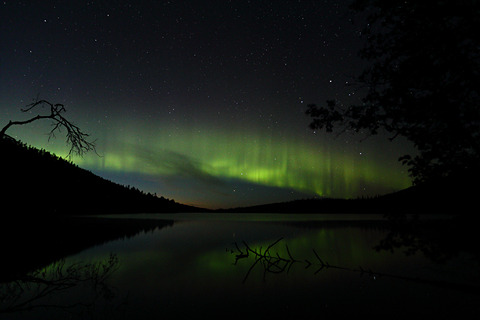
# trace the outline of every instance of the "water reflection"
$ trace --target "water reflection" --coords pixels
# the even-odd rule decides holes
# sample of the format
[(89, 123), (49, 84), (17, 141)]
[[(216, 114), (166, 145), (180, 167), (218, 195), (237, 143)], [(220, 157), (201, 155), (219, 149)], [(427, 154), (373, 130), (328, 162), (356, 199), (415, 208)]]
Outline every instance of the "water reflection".
[(246, 242), (242, 242), (243, 246), (241, 249), (237, 243), (235, 243), (235, 251), (231, 249), (230, 253), (235, 254), (235, 261), (233, 265), (237, 265), (240, 261), (247, 260), (251, 265), (242, 282), (245, 283), (253, 269), (258, 265), (263, 271), (263, 280), (266, 281), (266, 274), (278, 274), (286, 272), (288, 274), (289, 272), (295, 264), (299, 264), (303, 266), (306, 271), (311, 268), (315, 270), (312, 274), (316, 274), (324, 269), (330, 268), (354, 272), (366, 273), (374, 277), (377, 275), (370, 270), (364, 270), (363, 268), (355, 269), (332, 265), (322, 259), (314, 249), (311, 249), (316, 259), (312, 261), (306, 258), (298, 260), (294, 258), (287, 244), (285, 244), (285, 250), (288, 255), (281, 255), (275, 246), (284, 239), (281, 238), (266, 246), (250, 247)]
[(78, 253), (90, 248), (104, 244), (116, 239), (131, 238), (142, 232), (149, 232), (173, 225), (173, 221), (161, 220), (147, 220), (130, 218), (120, 219), (108, 219), (85, 217), (30, 218), (26, 219), (22, 217), (0, 222), (0, 249), (2, 256), (2, 263), (0, 263), (0, 282), (5, 282), (15, 280), (23, 276), (27, 273), (49, 265), (53, 262)]
[(286, 255), (278, 250), (278, 245), (283, 239), (281, 238), (267, 245), (252, 247), (245, 242), (240, 247), (235, 241), (235, 249), (231, 249), (230, 253), (234, 255), (235, 259), (233, 265), (237, 266), (239, 262), (245, 262), (251, 265), (241, 283), (245, 283), (256, 266), (263, 271), (263, 281), (266, 281), (267, 274), (274, 274), (289, 273), (295, 264), (299, 264), (305, 271), (309, 271), (313, 269), (312, 275), (315, 275), (322, 271), (329, 269), (343, 270), (348, 272), (357, 273), (361, 276), (365, 275), (375, 280), (379, 277), (385, 277), (429, 285), (436, 287), (457, 290), (475, 295), (479, 295), (478, 286), (467, 284), (460, 284), (452, 282), (424, 279), (413, 277), (377, 272), (359, 266), (355, 268), (336, 265), (332, 265), (327, 261), (323, 260), (313, 247), (312, 249), (315, 259), (311, 260), (304, 258), (298, 259), (294, 258), (291, 251), (285, 242), (285, 247)]
[[(67, 265), (75, 261), (102, 261), (113, 251), (121, 262), (104, 282), (116, 293), (117, 300), (113, 305), (122, 305), (121, 314), (111, 315), (107, 319), (156, 319), (160, 317), (191, 318), (207, 317), (212, 318), (312, 318), (312, 315), (335, 316), (381, 315), (395, 318), (421, 314), (430, 315), (456, 315), (463, 312), (479, 312), (478, 295), (442, 284), (446, 283), (478, 289), (478, 269), (462, 255), (438, 265), (418, 250), (408, 256), (398, 249), (375, 251), (374, 247), (387, 237), (390, 231), (388, 222), (364, 219), (341, 221), (323, 221), (318, 217), (309, 222), (306, 218), (296, 222), (293, 216), (272, 221), (241, 219), (213, 219), (209, 216), (204, 220), (198, 215), (193, 219), (182, 217), (174, 222), (145, 222), (152, 225), (164, 225), (168, 227), (150, 229), (128, 238), (118, 237), (114, 240), (91, 248), (66, 259)], [(72, 288), (73, 293), (51, 300), (73, 303), (75, 297), (85, 297), (85, 290), (77, 286)], [(27, 318), (25, 313), (15, 319), (40, 319), (38, 310), (33, 310)], [(90, 310), (110, 309), (105, 301)], [(127, 295), (129, 305), (120, 304)], [(96, 297), (96, 292), (89, 292), (90, 297)], [(115, 223), (121, 227), (126, 223)]]
[(472, 258), (472, 263), (480, 263), (480, 254), (477, 243), (477, 225), (471, 217), (464, 215), (458, 215), (449, 219), (421, 220), (416, 216), (408, 217), (404, 215), (398, 215), (396, 216), (389, 216), (388, 223), (388, 234), (374, 247), (378, 251), (400, 251), (407, 255), (412, 255), (419, 253), (438, 263), (443, 263), (456, 258), (461, 254), (469, 254)]
[[(57, 313), (74, 315), (89, 314), (99, 305), (105, 305), (116, 297), (112, 287), (107, 284), (107, 280), (118, 268), (118, 257), (112, 253), (106, 260), (93, 263), (85, 263), (79, 262), (67, 265), (65, 259), (56, 262), (44, 268), (26, 274), (14, 281), (0, 284), (0, 314), (8, 314), (12, 316), (19, 317), (31, 315), (31, 311), (38, 309), (49, 310), (45, 313), (52, 317)], [(77, 294), (82, 291), (82, 295)]]

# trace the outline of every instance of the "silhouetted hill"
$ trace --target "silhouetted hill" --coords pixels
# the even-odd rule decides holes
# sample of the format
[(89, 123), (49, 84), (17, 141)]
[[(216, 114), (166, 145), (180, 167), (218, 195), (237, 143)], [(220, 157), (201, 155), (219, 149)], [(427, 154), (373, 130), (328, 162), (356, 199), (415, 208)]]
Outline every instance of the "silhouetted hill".
[(393, 193), (369, 198), (347, 199), (336, 199), (328, 198), (299, 200), (277, 203), (217, 210), (217, 212), (244, 213), (377, 213), (386, 214), (405, 213), (434, 214), (438, 213), (457, 214), (469, 214), (477, 211), (478, 203), (476, 199), (478, 192), (473, 183), (476, 179), (476, 173), (468, 176), (441, 179), (418, 185)]
[[(19, 213), (40, 216), (47, 214), (88, 214), (111, 213), (197, 212), (205, 212), (210, 210), (179, 204), (174, 201), (143, 192), (135, 188), (126, 187), (102, 178), (44, 150), (31, 147), (9, 138), (0, 140), (0, 166), (2, 174), (2, 190), (1, 194), (2, 212), (4, 216), (11, 216)], [(476, 210), (477, 189), (475, 183), (480, 175), (471, 174), (464, 176), (434, 181), (389, 194), (371, 198), (353, 199), (311, 199), (217, 210), (217, 212), (274, 213), (443, 213), (468, 213)]]
[(10, 216), (18, 214), (25, 214), (38, 216), (48, 214), (80, 214), (123, 213), (185, 212), (201, 211), (202, 209), (180, 204), (174, 201), (143, 192), (135, 188), (126, 187), (102, 178), (63, 159), (46, 151), (31, 147), (8, 137), (0, 140), (0, 166), (2, 181), (1, 203), (3, 216)]

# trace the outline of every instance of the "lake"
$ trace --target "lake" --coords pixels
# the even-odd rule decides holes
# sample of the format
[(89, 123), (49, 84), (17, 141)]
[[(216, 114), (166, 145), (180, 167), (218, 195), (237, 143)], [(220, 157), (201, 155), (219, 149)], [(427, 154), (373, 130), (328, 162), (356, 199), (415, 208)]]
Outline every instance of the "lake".
[[(137, 218), (167, 220), (163, 226), (91, 247), (42, 269), (23, 282), (0, 283), (0, 319), (98, 319), (223, 318), (314, 319), (331, 316), (386, 316), (391, 319), (422, 315), (436, 316), (479, 314), (480, 308), (478, 261), (470, 254), (460, 250), (453, 255), (434, 251), (439, 249), (422, 239), (413, 245), (405, 242), (403, 246), (388, 246), (388, 237), (392, 230), (387, 222), (379, 215), (207, 214), (174, 214), (162, 215), (108, 216), (112, 219)], [(382, 250), (375, 249), (381, 242), (384, 246)]]

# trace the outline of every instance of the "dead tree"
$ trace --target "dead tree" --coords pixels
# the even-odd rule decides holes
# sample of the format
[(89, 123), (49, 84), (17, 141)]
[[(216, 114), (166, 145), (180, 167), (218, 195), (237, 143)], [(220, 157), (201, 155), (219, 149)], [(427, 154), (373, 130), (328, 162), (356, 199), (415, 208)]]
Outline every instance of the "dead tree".
[(36, 100), (36, 101), (28, 105), (23, 109), (20, 110), (25, 113), (35, 111), (39, 109), (49, 108), (50, 112), (49, 114), (39, 114), (27, 120), (21, 121), (9, 121), (7, 125), (3, 127), (0, 133), (0, 140), (7, 136), (5, 133), (12, 125), (24, 125), (42, 119), (48, 119), (52, 121), (52, 128), (50, 131), (48, 140), (55, 137), (57, 132), (61, 132), (64, 128), (66, 131), (66, 142), (70, 147), (68, 157), (75, 155), (83, 157), (84, 154), (90, 151), (94, 151), (96, 154), (95, 141), (88, 141), (89, 134), (85, 133), (77, 126), (63, 116), (66, 111), (64, 104), (53, 104), (45, 100)]

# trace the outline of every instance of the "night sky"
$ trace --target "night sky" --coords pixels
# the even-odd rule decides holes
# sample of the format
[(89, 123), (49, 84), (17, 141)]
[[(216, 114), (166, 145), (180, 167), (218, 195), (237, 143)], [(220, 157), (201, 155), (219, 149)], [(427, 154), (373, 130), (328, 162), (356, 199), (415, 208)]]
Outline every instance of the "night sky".
[[(335, 98), (341, 104), (358, 103), (362, 94), (351, 84), (366, 64), (356, 55), (365, 40), (361, 38), (362, 20), (348, 11), (348, 1), (201, 1), (0, 1), (0, 128), (10, 120), (24, 119), (33, 116), (20, 113), (20, 108), (38, 98), (65, 104), (68, 118), (97, 140), (97, 150), (101, 157), (94, 154), (72, 159), (76, 164), (110, 180), (188, 204), (212, 208), (251, 205), (322, 196), (348, 198), (381, 194), (408, 187), (411, 183), (406, 170), (396, 159), (412, 149), (407, 142), (398, 140), (391, 142), (381, 135), (365, 139), (365, 135), (347, 133), (340, 135), (311, 131), (308, 127), (310, 120), (305, 114), (307, 105)], [(69, 153), (62, 136), (48, 143), (49, 121), (8, 129), (8, 134), (26, 143), (62, 155)]]

